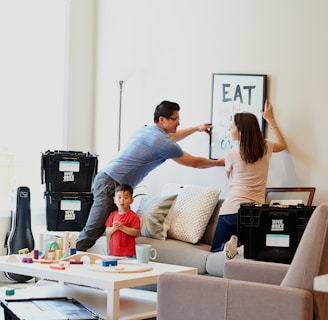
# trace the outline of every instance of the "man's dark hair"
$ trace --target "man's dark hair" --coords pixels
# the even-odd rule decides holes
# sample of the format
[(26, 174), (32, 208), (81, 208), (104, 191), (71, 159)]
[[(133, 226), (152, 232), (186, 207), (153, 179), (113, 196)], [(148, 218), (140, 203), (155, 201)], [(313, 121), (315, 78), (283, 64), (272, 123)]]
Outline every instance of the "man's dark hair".
[(128, 191), (130, 194), (132, 198), (133, 194), (133, 189), (130, 185), (126, 184), (123, 184), (116, 186), (115, 190), (115, 194), (120, 191)]
[(177, 103), (164, 100), (157, 106), (156, 106), (154, 114), (154, 122), (157, 123), (159, 122), (160, 115), (166, 118), (170, 118), (172, 115), (174, 111), (178, 111), (180, 110), (180, 106)]

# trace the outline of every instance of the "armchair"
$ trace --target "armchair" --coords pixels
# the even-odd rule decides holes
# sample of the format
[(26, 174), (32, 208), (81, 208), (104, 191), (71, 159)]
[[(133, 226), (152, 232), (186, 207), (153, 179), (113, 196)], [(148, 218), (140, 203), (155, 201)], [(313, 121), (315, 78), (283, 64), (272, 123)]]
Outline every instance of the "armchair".
[(290, 265), (247, 260), (230, 260), (225, 263), (224, 270), (224, 278), (217, 278), (198, 275), (176, 274), (167, 273), (160, 275), (158, 283), (158, 320), (211, 319), (234, 320), (238, 319), (249, 320), (291, 320), (302, 320), (325, 319), (323, 312), (324, 305), (328, 303), (327, 294), (313, 292), (313, 280), (315, 276), (328, 273), (328, 202), (317, 207), (311, 217)]

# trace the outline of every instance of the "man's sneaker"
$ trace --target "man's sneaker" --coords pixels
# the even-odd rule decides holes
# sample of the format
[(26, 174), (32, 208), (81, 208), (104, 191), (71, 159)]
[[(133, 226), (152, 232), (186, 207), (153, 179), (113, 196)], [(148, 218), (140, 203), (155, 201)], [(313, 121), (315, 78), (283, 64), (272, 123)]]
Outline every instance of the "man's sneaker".
[(225, 255), (228, 259), (232, 259), (233, 258), (238, 254), (238, 250), (237, 246), (238, 242), (238, 237), (234, 235), (233, 234), (228, 242), (226, 242), (226, 243), (223, 250), (225, 254)]

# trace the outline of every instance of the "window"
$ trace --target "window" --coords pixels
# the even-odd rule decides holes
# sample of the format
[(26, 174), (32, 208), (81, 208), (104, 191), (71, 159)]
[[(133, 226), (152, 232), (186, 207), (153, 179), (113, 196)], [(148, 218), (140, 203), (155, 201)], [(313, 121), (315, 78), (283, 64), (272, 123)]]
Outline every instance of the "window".
[(7, 214), (12, 209), (16, 199), (15, 191), (18, 186), (28, 186), (31, 191), (31, 206), (36, 208), (43, 207), (45, 201), (43, 197), (44, 187), (41, 183), (41, 152), (50, 149), (62, 149), (64, 137), (65, 83), (67, 4), (66, 0), (0, 0), (0, 36), (1, 42), (0, 65), (0, 106), (1, 110), (0, 131), (0, 215)]

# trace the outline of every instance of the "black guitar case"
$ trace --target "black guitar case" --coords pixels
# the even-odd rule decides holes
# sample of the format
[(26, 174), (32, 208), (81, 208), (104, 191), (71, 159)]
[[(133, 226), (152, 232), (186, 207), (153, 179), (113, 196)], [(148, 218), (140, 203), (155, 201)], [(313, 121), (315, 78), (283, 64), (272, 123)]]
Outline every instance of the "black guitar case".
[[(31, 228), (31, 218), (30, 195), (30, 191), (28, 187), (22, 186), (17, 188), (17, 195), (16, 210), (12, 211), (11, 228), (8, 238), (7, 243), (7, 254), (18, 254), (19, 250), (23, 249), (28, 248), (30, 252), (34, 249), (34, 239)], [(34, 277), (5, 272), (5, 276), (9, 279), (13, 281), (20, 282), (26, 282)]]

